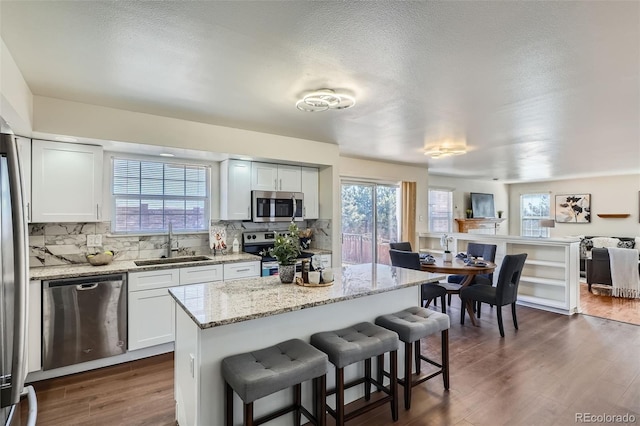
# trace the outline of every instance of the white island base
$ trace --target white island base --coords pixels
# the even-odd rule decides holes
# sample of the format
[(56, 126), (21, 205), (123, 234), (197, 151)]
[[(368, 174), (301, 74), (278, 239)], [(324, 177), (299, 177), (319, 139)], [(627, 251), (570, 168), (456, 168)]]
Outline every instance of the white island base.
[[(298, 338), (308, 341), (311, 334), (316, 332), (338, 329), (363, 321), (373, 322), (377, 316), (398, 311), (419, 304), (419, 283), (416, 276), (423, 282), (436, 281), (443, 277), (438, 275), (399, 269), (403, 279), (409, 274), (413, 281), (402, 280), (402, 284), (394, 288), (378, 289), (374, 278), (373, 289), (377, 293), (354, 295), (353, 289), (349, 292), (353, 298), (337, 301), (328, 300), (323, 304), (273, 315), (208, 327), (195, 321), (193, 309), (181, 305), (187, 300), (193, 301), (196, 296), (189, 298), (186, 293), (172, 293), (179, 304), (176, 314), (175, 369), (176, 418), (180, 426), (216, 426), (224, 424), (224, 386), (221, 374), (221, 360), (227, 356), (263, 348), (291, 338)], [(254, 413), (256, 417), (291, 403), (292, 390), (288, 389), (258, 400), (255, 404)], [(363, 373), (363, 362), (345, 368), (345, 378), (349, 379)], [(236, 394), (234, 402), (234, 424), (242, 424), (242, 402)], [(363, 385), (348, 390), (345, 396), (347, 402), (362, 397)], [(303, 385), (303, 404), (307, 407), (312, 407), (310, 382)], [(293, 425), (293, 414), (274, 419), (269, 425)], [(334, 368), (330, 366), (327, 377), (328, 387), (334, 387)], [(399, 352), (398, 361), (398, 371), (403, 371), (403, 358)], [(323, 292), (319, 289), (298, 287), (310, 292)], [(252, 299), (251, 289), (247, 288), (246, 298)], [(251, 302), (257, 307), (261, 302), (257, 299)], [(197, 289), (203, 299), (203, 289)], [(275, 303), (264, 299), (264, 304)]]

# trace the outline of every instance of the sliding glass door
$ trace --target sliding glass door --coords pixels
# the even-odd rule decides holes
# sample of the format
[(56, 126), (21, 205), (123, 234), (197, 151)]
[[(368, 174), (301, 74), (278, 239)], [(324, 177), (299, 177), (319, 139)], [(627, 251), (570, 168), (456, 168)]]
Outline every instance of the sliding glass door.
[(398, 241), (400, 233), (400, 189), (398, 185), (343, 181), (341, 190), (342, 198), (342, 260), (344, 264), (351, 264), (376, 263), (390, 264), (389, 255), (389, 242)]

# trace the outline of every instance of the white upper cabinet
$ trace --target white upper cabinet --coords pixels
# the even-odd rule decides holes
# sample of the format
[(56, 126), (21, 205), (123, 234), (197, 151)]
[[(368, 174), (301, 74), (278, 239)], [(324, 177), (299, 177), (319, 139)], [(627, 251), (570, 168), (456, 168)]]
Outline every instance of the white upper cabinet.
[(102, 219), (102, 182), (103, 150), (101, 146), (76, 144), (38, 140), (33, 139), (32, 144), (32, 213), (31, 221), (36, 223), (57, 222), (85, 222), (98, 221)]
[(319, 216), (319, 176), (317, 168), (301, 167), (301, 189), (304, 194), (303, 215), (303, 219), (317, 219)]
[(301, 192), (301, 168), (297, 166), (281, 165), (257, 162), (253, 162), (251, 174), (251, 190), (274, 191), (280, 191)]
[(31, 209), (31, 160), (32, 155), (31, 150), (31, 139), (16, 136), (15, 138), (17, 145), (18, 154), (21, 167), (24, 186), (24, 198), (25, 210), (28, 222), (31, 222), (31, 218), (32, 214)]
[(252, 163), (249, 161), (235, 160), (226, 160), (221, 162), (220, 167), (220, 218), (224, 220), (247, 220), (251, 219), (251, 189)]

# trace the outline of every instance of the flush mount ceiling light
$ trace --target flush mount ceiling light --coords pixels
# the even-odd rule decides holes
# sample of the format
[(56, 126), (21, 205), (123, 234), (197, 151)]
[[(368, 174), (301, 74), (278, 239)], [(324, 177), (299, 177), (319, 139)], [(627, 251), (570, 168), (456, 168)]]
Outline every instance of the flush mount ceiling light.
[(320, 89), (307, 94), (302, 98), (296, 102), (296, 108), (302, 111), (309, 112), (316, 112), (325, 111), (329, 109), (345, 109), (353, 107), (356, 102), (353, 96), (343, 93), (338, 93), (331, 89)]
[(466, 147), (454, 147), (442, 146), (438, 146), (424, 151), (424, 155), (428, 155), (435, 159), (445, 157), (458, 155), (462, 155), (467, 153)]

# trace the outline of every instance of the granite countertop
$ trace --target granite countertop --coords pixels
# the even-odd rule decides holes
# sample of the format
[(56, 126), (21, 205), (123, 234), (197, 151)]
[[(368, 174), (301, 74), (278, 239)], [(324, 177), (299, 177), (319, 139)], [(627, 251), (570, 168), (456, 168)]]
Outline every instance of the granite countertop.
[(237, 254), (228, 254), (212, 256), (207, 256), (211, 260), (183, 263), (176, 263), (156, 265), (138, 266), (132, 260), (114, 261), (108, 265), (100, 266), (93, 266), (89, 264), (74, 264), (55, 266), (34, 267), (29, 269), (29, 278), (32, 280), (45, 280), (71, 278), (86, 276), (145, 271), (154, 270), (212, 265), (227, 263), (233, 263), (251, 261), (260, 261), (262, 257), (242, 252)]
[(170, 288), (169, 292), (176, 301), (201, 329), (225, 325), (337, 302), (441, 280), (445, 275), (393, 267), (385, 265), (364, 264), (339, 268), (333, 268), (335, 279), (333, 286), (312, 288), (299, 286), (295, 284), (282, 284), (277, 276), (255, 278), (226, 282), (190, 285)]

